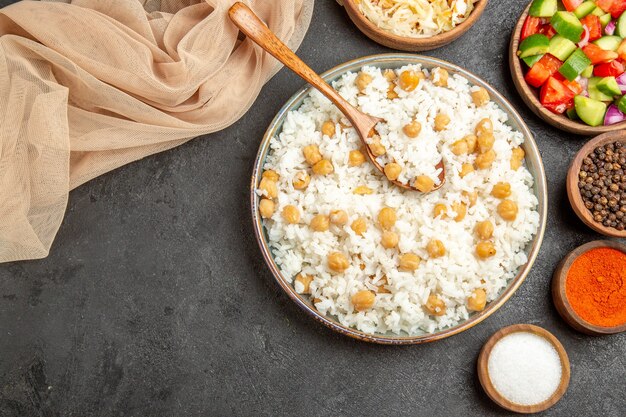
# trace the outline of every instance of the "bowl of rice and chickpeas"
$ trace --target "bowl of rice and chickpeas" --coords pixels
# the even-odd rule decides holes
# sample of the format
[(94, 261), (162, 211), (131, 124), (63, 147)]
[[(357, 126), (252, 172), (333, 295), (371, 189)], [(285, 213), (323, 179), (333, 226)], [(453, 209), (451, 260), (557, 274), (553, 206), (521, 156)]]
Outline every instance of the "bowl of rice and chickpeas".
[[(384, 119), (368, 142), (379, 163), (385, 167), (383, 176), (369, 161), (355, 130), (335, 106), (314, 89), (303, 88), (281, 109), (267, 131), (259, 149), (252, 180), (251, 199), (254, 228), (264, 258), (280, 286), (305, 311), (334, 330), (362, 340), (388, 344), (406, 344), (433, 341), (459, 333), (484, 320), (506, 302), (525, 279), (537, 255), (545, 230), (547, 199), (545, 175), (539, 152), (528, 128), (509, 103), (482, 80), (456, 66), (433, 58), (399, 54), (389, 54), (362, 58), (336, 67), (323, 75), (341, 95), (364, 112)], [(388, 180), (397, 179), (413, 184), (421, 192), (399, 189)], [(432, 192), (439, 184), (440, 162), (444, 163), (447, 177), (442, 187)]]

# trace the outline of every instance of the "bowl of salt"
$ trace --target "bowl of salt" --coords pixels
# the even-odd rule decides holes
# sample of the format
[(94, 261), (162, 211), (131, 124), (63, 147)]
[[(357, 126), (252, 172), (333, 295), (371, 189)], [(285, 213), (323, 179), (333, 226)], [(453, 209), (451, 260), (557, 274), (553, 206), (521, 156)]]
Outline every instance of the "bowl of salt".
[(518, 324), (501, 329), (492, 336), (482, 348), (478, 361), (478, 374), (480, 382), (488, 396), (500, 406), (510, 411), (525, 414), (541, 412), (555, 405), (566, 392), (570, 378), (570, 364), (566, 351), (556, 337), (542, 327), (526, 324)]

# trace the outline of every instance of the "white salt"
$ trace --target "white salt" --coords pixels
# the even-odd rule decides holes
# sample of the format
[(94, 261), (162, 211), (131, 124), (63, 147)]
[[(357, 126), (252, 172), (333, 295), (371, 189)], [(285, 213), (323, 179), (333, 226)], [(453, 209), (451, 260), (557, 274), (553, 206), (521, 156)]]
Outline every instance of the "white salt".
[(553, 345), (545, 338), (529, 332), (517, 332), (506, 336), (496, 343), (491, 352), (488, 362), (488, 368), (489, 376), (494, 387), (500, 394), (512, 402), (521, 405), (534, 405), (549, 399), (557, 389), (560, 383), (562, 372), (562, 365), (558, 353)]

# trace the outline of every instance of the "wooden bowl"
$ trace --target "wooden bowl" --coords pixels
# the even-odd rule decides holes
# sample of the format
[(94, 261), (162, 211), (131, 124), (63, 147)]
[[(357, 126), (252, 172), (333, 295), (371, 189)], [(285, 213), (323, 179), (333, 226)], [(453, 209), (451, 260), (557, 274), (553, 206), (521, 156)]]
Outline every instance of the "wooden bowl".
[[(493, 401), (503, 408), (517, 413), (526, 414), (537, 413), (546, 410), (551, 407), (559, 401), (565, 393), (568, 387), (570, 378), (570, 365), (567, 353), (562, 345), (556, 337), (546, 330), (540, 327), (528, 324), (518, 324), (503, 328), (494, 334), (483, 347), (480, 353), (477, 366), (480, 383), (487, 394)], [(500, 394), (494, 386), (489, 375), (488, 368), (488, 363), (492, 350), (496, 343), (506, 336), (517, 332), (524, 332), (533, 333), (546, 339), (553, 345), (559, 356), (562, 367), (562, 374), (559, 386), (551, 397), (545, 401), (534, 405), (522, 405), (512, 402)]]
[(575, 329), (583, 333), (596, 336), (607, 335), (621, 333), (626, 331), (626, 323), (618, 326), (610, 327), (602, 327), (591, 324), (582, 319), (573, 309), (566, 296), (566, 279), (570, 268), (573, 262), (582, 254), (592, 249), (604, 247), (612, 248), (621, 251), (626, 254), (626, 245), (617, 242), (604, 240), (598, 240), (583, 245), (570, 252), (559, 264), (553, 275), (552, 286), (552, 293), (553, 301), (559, 313), (566, 322)]
[(360, 12), (358, 4), (353, 0), (343, 0), (343, 5), (351, 20), (363, 33), (375, 42), (393, 49), (415, 52), (420, 51), (426, 51), (438, 48), (448, 44), (460, 37), (472, 27), (478, 20), (482, 14), (489, 0), (478, 0), (475, 4), (470, 16), (463, 22), (451, 30), (447, 32), (427, 38), (416, 38), (399, 36), (379, 28)]
[(594, 220), (591, 213), (585, 206), (578, 187), (578, 176), (582, 163), (583, 159), (599, 146), (609, 143), (618, 141), (626, 144), (626, 130), (621, 131), (606, 133), (595, 138), (586, 143), (576, 155), (570, 166), (567, 176), (566, 187), (569, 201), (574, 211), (581, 220), (588, 226), (594, 230), (606, 236), (622, 238), (626, 238), (626, 230), (620, 231), (614, 228), (604, 226)]
[(510, 68), (513, 80), (516, 87), (523, 100), (530, 108), (534, 113), (548, 123), (557, 128), (570, 133), (590, 136), (622, 129), (626, 129), (626, 121), (618, 123), (613, 125), (593, 127), (588, 125), (581, 121), (575, 121), (571, 120), (565, 115), (556, 114), (543, 107), (539, 100), (539, 91), (540, 90), (528, 85), (524, 78), (524, 73), (521, 60), (517, 57), (517, 53), (519, 46), (522, 28), (528, 14), (530, 4), (522, 14), (513, 32), (510, 44), (509, 55), (509, 60)]

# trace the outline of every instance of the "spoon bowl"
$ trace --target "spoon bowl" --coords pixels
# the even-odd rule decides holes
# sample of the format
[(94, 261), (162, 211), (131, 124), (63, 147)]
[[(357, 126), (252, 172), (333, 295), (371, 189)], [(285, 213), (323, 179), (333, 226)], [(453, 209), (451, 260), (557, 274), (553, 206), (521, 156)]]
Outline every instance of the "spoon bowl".
[[(364, 113), (353, 106), (308, 66), (273, 33), (248, 6), (240, 2), (236, 2), (229, 10), (229, 16), (231, 20), (245, 35), (318, 90), (332, 102), (333, 102), (352, 124), (365, 148), (368, 157), (377, 170), (384, 176), (384, 169), (377, 161), (366, 139), (372, 137), (376, 131), (375, 126), (385, 120)], [(442, 159), (436, 167), (441, 170), (439, 177), (439, 182), (431, 191), (439, 190), (445, 184), (445, 167)], [(420, 191), (414, 187), (396, 180), (388, 180), (395, 185), (407, 190)]]

